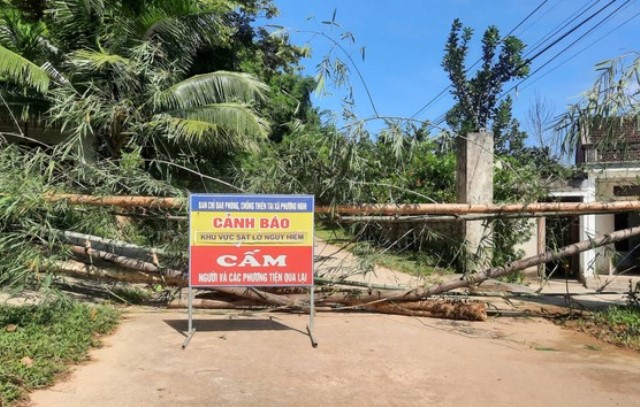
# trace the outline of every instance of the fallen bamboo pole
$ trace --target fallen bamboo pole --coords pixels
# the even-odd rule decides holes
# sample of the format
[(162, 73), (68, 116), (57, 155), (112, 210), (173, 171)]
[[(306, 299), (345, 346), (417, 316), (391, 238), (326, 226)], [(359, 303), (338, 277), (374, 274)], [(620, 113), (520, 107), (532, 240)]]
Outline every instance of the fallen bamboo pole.
[[(352, 216), (343, 216), (339, 215), (336, 219), (341, 223), (366, 223), (371, 222), (383, 224), (399, 224), (408, 223), (412, 224), (427, 223), (435, 223), (488, 220), (503, 219), (544, 218), (550, 216), (567, 216), (575, 214), (575, 212), (557, 212), (536, 212), (534, 213), (526, 212), (502, 214), (498, 213), (492, 213), (471, 215), (463, 214), (439, 215), (374, 215)], [(578, 214), (583, 215), (604, 213), (597, 210), (592, 211), (582, 211)]]
[(492, 214), (498, 215), (517, 214), (568, 214), (586, 214), (609, 213), (627, 211), (640, 210), (640, 201), (618, 201), (614, 202), (546, 202), (502, 204), (450, 204), (446, 203), (424, 204), (405, 204), (401, 205), (387, 204), (362, 205), (358, 206), (316, 207), (315, 214), (364, 215), (393, 216), (422, 215), (451, 215), (449, 216)]
[(181, 278), (184, 274), (181, 270), (164, 269), (152, 263), (107, 252), (101, 251), (86, 247), (78, 246), (70, 246), (70, 251), (74, 254), (91, 258), (93, 257), (111, 262), (117, 265), (129, 269), (149, 273), (154, 273), (173, 278)]
[[(586, 214), (609, 213), (640, 210), (640, 200), (633, 201), (597, 202), (545, 202), (502, 204), (459, 204), (445, 203), (423, 204), (384, 204), (342, 205), (334, 207), (320, 206), (315, 208), (315, 214), (366, 215), (404, 216), (409, 215), (453, 215), (486, 214), (550, 214), (557, 213)], [(98, 196), (88, 195), (47, 193), (44, 198), (50, 202), (66, 202), (71, 205), (108, 206), (124, 207), (128, 208), (137, 207), (143, 207), (167, 209), (184, 209), (187, 201), (183, 198), (168, 198), (144, 196)]]
[(187, 286), (187, 281), (181, 277), (164, 276), (159, 274), (135, 270), (131, 270), (117, 267), (99, 267), (72, 260), (66, 261), (58, 261), (52, 264), (52, 268), (55, 272), (75, 277), (87, 279), (105, 279), (130, 283), (157, 284), (166, 284), (174, 286)]
[[(513, 262), (501, 267), (496, 267), (468, 275), (463, 279), (457, 279), (426, 288), (417, 288), (401, 292), (395, 292), (391, 295), (387, 292), (379, 290), (369, 290), (341, 292), (321, 296), (317, 299), (317, 303), (353, 306), (369, 306), (377, 303), (418, 301), (456, 289), (478, 284), (490, 278), (496, 278), (534, 266), (563, 258), (594, 248), (610, 244), (636, 236), (640, 236), (640, 226), (607, 234), (567, 246), (552, 252), (548, 252)], [(132, 271), (114, 268), (100, 268), (87, 265), (82, 262), (58, 262), (56, 269), (61, 272), (81, 277), (102, 277), (136, 283), (157, 283), (161, 282), (172, 285), (183, 286), (187, 283), (184, 279), (169, 276), (163, 277), (140, 271)], [(258, 301), (270, 305), (292, 307), (304, 307), (304, 300), (269, 293), (252, 288), (226, 288), (219, 287), (214, 291), (250, 300)]]
[(172, 254), (162, 249), (150, 247), (144, 247), (127, 242), (114, 239), (105, 238), (98, 236), (70, 231), (55, 230), (59, 238), (71, 244), (78, 245), (85, 245), (87, 241), (90, 242), (91, 247), (95, 249), (112, 253), (119, 254), (123, 256), (136, 258), (151, 257), (154, 253), (158, 255), (168, 255)]
[(359, 297), (355, 303), (366, 304), (405, 301), (418, 301), (432, 296), (441, 294), (455, 289), (467, 287), (478, 284), (488, 279), (504, 276), (534, 266), (563, 258), (591, 249), (631, 238), (640, 235), (640, 226), (606, 234), (602, 236), (578, 242), (569, 246), (564, 247), (552, 252), (548, 252), (509, 263), (501, 267), (496, 267), (468, 275), (462, 279), (457, 279), (426, 288), (417, 288), (389, 296), (380, 291)]
[(106, 206), (113, 206), (127, 208), (144, 207), (149, 208), (172, 209), (180, 209), (186, 204), (186, 200), (182, 198), (142, 196), (101, 196), (74, 194), (47, 193), (44, 198), (49, 202), (65, 202), (71, 205)]
[[(442, 318), (459, 320), (480, 321), (485, 321), (487, 318), (487, 309), (486, 304), (479, 302), (465, 302), (457, 300), (429, 300), (417, 302), (397, 304), (379, 304), (372, 306), (362, 308), (368, 311), (386, 314)], [(265, 308), (265, 303), (255, 302), (235, 302), (219, 300), (201, 299), (192, 299), (193, 308), (206, 309), (260, 308)], [(168, 308), (173, 309), (183, 309), (188, 307), (188, 302), (182, 298), (169, 302)], [(339, 311), (341, 309), (336, 309), (326, 308), (325, 310)], [(322, 307), (322, 303), (317, 305)]]
[(125, 268), (140, 271), (152, 273), (157, 272), (159, 268), (152, 263), (115, 254), (97, 250), (91, 248), (73, 245), (74, 246), (70, 246), (70, 251), (77, 255), (104, 260), (117, 264)]
[(376, 312), (388, 314), (412, 316), (443, 318), (458, 320), (481, 321), (486, 321), (487, 317), (487, 307), (485, 303), (481, 302), (464, 302), (456, 300), (426, 300), (426, 301), (399, 303), (383, 303), (363, 308), (373, 310)]

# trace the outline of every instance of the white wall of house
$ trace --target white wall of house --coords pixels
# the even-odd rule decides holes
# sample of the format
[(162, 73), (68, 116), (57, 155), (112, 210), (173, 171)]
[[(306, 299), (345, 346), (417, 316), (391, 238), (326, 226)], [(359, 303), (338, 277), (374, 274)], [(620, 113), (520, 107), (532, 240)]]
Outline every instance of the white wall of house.
[[(590, 168), (587, 173), (588, 177), (582, 182), (579, 191), (555, 192), (550, 195), (557, 198), (568, 197), (580, 197), (583, 202), (606, 201), (637, 199), (638, 197), (615, 196), (614, 191), (615, 186), (640, 185), (640, 167), (628, 167), (614, 168)], [(594, 277), (598, 274), (609, 274), (613, 271), (614, 265), (615, 250), (613, 245), (609, 245), (580, 253), (580, 272), (586, 277)], [(588, 240), (594, 237), (615, 231), (615, 216), (611, 214), (596, 215), (591, 214), (580, 216), (580, 240)]]
[[(537, 233), (537, 220), (534, 218), (528, 220), (528, 223), (530, 236), (529, 240), (519, 244), (515, 245), (515, 250), (522, 250), (524, 254), (523, 258), (534, 256), (539, 254), (538, 247), (539, 237)], [(525, 273), (530, 274), (536, 274), (538, 269), (537, 265), (524, 270)], [(544, 239), (544, 236), (541, 238)]]
[[(614, 245), (608, 245), (593, 250), (595, 257), (595, 272), (598, 274), (611, 274), (613, 267), (613, 260), (615, 253)], [(614, 218), (614, 214), (606, 214), (604, 215), (595, 215), (596, 235), (601, 235), (615, 231)]]

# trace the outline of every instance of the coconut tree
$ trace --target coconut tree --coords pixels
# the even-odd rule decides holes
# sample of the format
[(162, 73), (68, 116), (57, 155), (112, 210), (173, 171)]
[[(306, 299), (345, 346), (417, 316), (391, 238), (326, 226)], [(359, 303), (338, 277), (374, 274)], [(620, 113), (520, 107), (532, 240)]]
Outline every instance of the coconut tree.
[[(220, 71), (190, 76), (189, 71), (200, 48), (226, 39), (231, 29), (220, 20), (221, 6), (212, 7), (211, 2), (188, 0), (107, 1), (103, 0), (59, 0), (46, 3), (44, 11), (46, 30), (33, 31), (36, 47), (28, 53), (9, 35), (0, 36), (0, 76), (3, 80), (3, 93), (9, 101), (19, 94), (46, 101), (49, 105), (48, 118), (78, 146), (81, 153), (100, 154), (118, 158), (124, 149), (137, 149), (149, 155), (159, 152), (171, 156), (185, 146), (226, 151), (255, 147), (257, 139), (266, 136), (268, 125), (253, 109), (265, 96), (267, 87), (257, 79), (245, 73)], [(0, 19), (0, 32), (11, 33), (16, 11)]]

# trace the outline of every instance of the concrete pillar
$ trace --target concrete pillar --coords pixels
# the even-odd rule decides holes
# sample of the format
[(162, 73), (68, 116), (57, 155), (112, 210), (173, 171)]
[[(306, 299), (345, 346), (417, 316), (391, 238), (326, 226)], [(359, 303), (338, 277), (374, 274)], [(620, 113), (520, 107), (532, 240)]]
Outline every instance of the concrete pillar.
[[(546, 250), (546, 217), (538, 217), (536, 225), (536, 247), (537, 245), (536, 255), (543, 254)], [(537, 267), (537, 274), (539, 278), (544, 277), (545, 271), (544, 273), (545, 264), (539, 264)]]
[[(593, 249), (580, 253), (580, 274), (579, 279), (591, 278), (596, 277), (596, 250), (594, 249)], [(596, 215), (592, 214), (580, 216), (580, 240), (588, 240), (596, 236)], [(583, 202), (587, 203), (596, 201), (596, 190), (595, 179), (591, 173), (585, 183), (583, 181), (583, 189), (584, 193), (583, 198)]]
[[(458, 137), (457, 146), (457, 197), (458, 203), (480, 204), (488, 204), (493, 203), (493, 194), (494, 142), (492, 133), (482, 130), (474, 133), (469, 133), (464, 137)], [(490, 221), (467, 221), (462, 223), (462, 235), (465, 240), (466, 255), (460, 266), (463, 272), (472, 272), (490, 267), (493, 253), (493, 228)]]

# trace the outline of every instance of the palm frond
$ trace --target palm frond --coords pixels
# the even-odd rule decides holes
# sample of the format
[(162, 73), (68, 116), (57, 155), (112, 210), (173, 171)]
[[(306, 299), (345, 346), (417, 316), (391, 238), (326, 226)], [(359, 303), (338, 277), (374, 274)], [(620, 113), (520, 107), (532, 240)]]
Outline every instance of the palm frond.
[(197, 108), (187, 109), (181, 112), (178, 116), (210, 123), (218, 126), (219, 130), (229, 134), (233, 134), (241, 137), (253, 139), (258, 138), (266, 138), (269, 132), (269, 124), (265, 119), (257, 114), (247, 106), (239, 103), (218, 103)]
[(53, 0), (46, 11), (50, 18), (47, 27), (52, 36), (60, 39), (60, 43), (65, 44), (66, 49), (64, 51), (86, 47), (94, 47), (103, 32), (104, 25), (103, 22), (104, 15), (107, 9), (107, 3), (103, 0)]
[[(232, 103), (225, 103), (191, 109), (181, 112), (181, 116), (164, 114), (158, 116), (154, 124), (157, 131), (164, 132), (166, 137), (178, 143), (186, 143), (196, 146), (213, 148), (225, 151), (240, 150), (257, 150), (256, 140), (267, 136), (269, 127), (265, 120), (258, 116), (246, 106)], [(160, 128), (161, 122), (164, 128)]]
[(17, 10), (10, 7), (0, 11), (0, 45), (4, 46), (9, 49), (22, 55), (28, 59), (35, 60), (38, 56), (42, 54), (43, 48), (42, 44), (44, 31), (46, 30), (43, 22), (31, 23), (25, 21)]
[(0, 75), (4, 77), (9, 81), (33, 88), (40, 92), (45, 92), (49, 87), (50, 83), (50, 79), (45, 70), (18, 54), (0, 45)]
[(185, 143), (195, 147), (206, 147), (224, 151), (235, 151), (243, 149), (250, 150), (255, 150), (255, 143), (250, 141), (243, 143), (239, 139), (221, 131), (219, 126), (213, 123), (192, 119), (172, 117), (167, 120), (166, 126), (169, 138), (178, 144)]
[(203, 9), (191, 0), (166, 0), (146, 7), (138, 22), (141, 38), (147, 40), (154, 38), (158, 39), (167, 44), (189, 46), (193, 47), (188, 51), (195, 52), (199, 45), (213, 42), (223, 26), (220, 19), (218, 10), (210, 10), (206, 5)]
[(127, 58), (116, 54), (112, 54), (102, 51), (84, 49), (73, 52), (70, 59), (70, 63), (80, 68), (88, 69), (88, 71), (95, 72), (101, 71), (107, 68), (125, 65), (131, 65), (131, 61)]
[(269, 86), (254, 77), (245, 73), (221, 71), (216, 72), (193, 76), (172, 86), (164, 91), (156, 95), (154, 106), (158, 110), (189, 109), (215, 103), (235, 101), (249, 103), (264, 99)]

